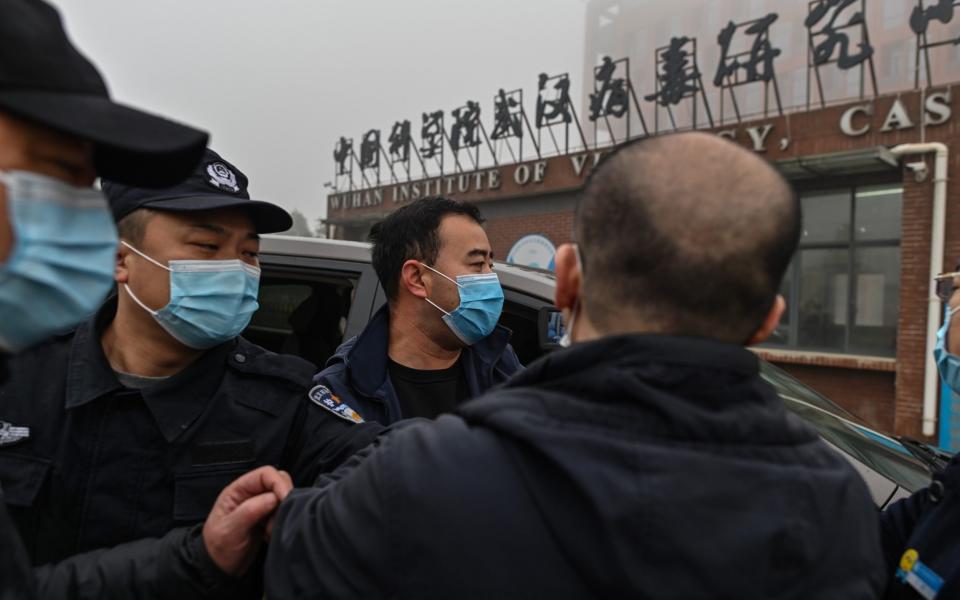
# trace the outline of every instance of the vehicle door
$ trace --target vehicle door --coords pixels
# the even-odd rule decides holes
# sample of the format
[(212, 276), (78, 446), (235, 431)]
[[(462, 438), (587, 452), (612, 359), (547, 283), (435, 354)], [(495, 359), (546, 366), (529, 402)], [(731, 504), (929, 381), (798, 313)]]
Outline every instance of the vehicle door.
[(295, 354), (313, 363), (320, 370), (341, 343), (362, 331), (369, 319), (378, 285), (375, 274), (369, 263), (316, 257), (275, 254), (261, 254), (262, 270), (259, 297), (260, 308), (254, 315), (243, 336), (252, 342), (277, 353)]

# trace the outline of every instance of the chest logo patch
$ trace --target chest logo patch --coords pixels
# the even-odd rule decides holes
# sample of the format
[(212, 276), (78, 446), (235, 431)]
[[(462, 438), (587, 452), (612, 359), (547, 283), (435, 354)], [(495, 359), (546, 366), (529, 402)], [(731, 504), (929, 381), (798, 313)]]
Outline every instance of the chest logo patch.
[(326, 387), (322, 385), (317, 385), (310, 390), (308, 394), (309, 398), (313, 403), (343, 419), (355, 423), (363, 423), (364, 419), (354, 410), (350, 406), (343, 402)]
[(13, 445), (26, 440), (30, 437), (30, 429), (27, 427), (19, 427), (4, 421), (0, 421), (0, 447), (5, 446)]

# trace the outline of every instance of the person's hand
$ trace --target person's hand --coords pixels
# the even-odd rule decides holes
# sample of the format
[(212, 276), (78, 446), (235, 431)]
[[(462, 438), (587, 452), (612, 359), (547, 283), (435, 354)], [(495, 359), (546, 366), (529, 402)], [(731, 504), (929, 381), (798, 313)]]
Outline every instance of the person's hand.
[(220, 569), (232, 576), (242, 576), (253, 562), (264, 539), (270, 517), (292, 488), (292, 481), (289, 474), (268, 466), (252, 471), (242, 476), (227, 486), (218, 497), (204, 525), (202, 535), (207, 552)]

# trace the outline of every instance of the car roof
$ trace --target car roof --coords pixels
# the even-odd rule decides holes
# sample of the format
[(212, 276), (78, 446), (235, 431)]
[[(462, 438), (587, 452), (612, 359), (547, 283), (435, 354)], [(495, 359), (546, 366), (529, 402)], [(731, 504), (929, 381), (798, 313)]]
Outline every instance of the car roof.
[(277, 255), (304, 256), (345, 260), (359, 262), (371, 262), (370, 251), (371, 246), (369, 243), (306, 237), (275, 235), (265, 235), (261, 237), (260, 252)]
[[(371, 259), (371, 243), (280, 235), (264, 235), (261, 241), (260, 253), (278, 255), (301, 256), (369, 263)], [(555, 276), (551, 272), (497, 261), (494, 268), (506, 288), (521, 289), (525, 292), (541, 298), (548, 302), (553, 302)]]

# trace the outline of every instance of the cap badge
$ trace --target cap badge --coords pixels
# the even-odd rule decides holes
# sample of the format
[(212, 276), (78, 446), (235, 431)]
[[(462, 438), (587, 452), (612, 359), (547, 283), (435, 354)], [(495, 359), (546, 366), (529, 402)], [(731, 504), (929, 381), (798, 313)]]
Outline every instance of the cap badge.
[(218, 189), (235, 193), (240, 191), (235, 173), (222, 162), (211, 162), (206, 167), (206, 171), (209, 177), (207, 183)]

